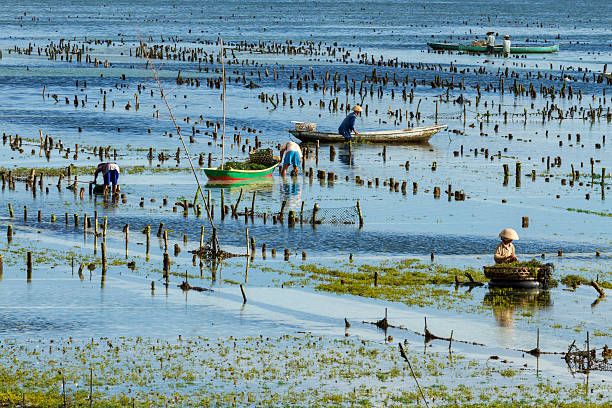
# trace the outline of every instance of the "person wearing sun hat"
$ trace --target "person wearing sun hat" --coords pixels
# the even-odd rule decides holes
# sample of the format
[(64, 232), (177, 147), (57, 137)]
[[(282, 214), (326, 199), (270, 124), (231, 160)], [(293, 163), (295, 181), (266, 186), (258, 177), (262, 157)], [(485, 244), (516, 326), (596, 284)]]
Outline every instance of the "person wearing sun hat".
[(510, 35), (504, 35), (503, 48), (503, 52), (505, 57), (507, 57), (510, 55), (511, 43), (510, 39)]
[(356, 116), (360, 115), (363, 109), (360, 105), (356, 105), (352, 107), (352, 112), (348, 115), (346, 117), (343, 121), (338, 129), (338, 133), (344, 136), (346, 142), (351, 141), (351, 132), (354, 132), (355, 136), (359, 133), (355, 130), (354, 125), (356, 120)]
[(487, 53), (490, 54), (494, 54), (495, 48), (494, 49), (495, 43), (495, 39), (494, 32), (492, 31), (488, 31), (487, 34)]
[(510, 228), (507, 228), (502, 230), (499, 234), (502, 242), (499, 243), (495, 251), (494, 258), (496, 264), (516, 262), (517, 258), (515, 254), (515, 248), (511, 241), (515, 240), (519, 240), (519, 236), (515, 230)]

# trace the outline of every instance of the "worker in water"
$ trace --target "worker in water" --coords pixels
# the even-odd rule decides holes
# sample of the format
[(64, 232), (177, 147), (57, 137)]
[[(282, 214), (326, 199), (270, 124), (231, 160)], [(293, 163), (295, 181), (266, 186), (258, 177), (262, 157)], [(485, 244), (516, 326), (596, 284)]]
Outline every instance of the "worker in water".
[(294, 170), (297, 174), (302, 158), (303, 160), (302, 153), (300, 146), (296, 143), (292, 141), (288, 141), (282, 145), (280, 151), (280, 157), (282, 165), (281, 172), (282, 177), (285, 178), (287, 170), (290, 165), (294, 165)]
[(348, 115), (346, 117), (342, 122), (338, 130), (339, 134), (343, 135), (347, 142), (351, 140), (351, 132), (354, 132), (355, 136), (359, 133), (355, 130), (354, 126), (357, 116), (360, 115), (363, 109), (360, 105), (356, 105), (352, 108), (352, 112)]
[(106, 192), (112, 182), (112, 194), (117, 194), (119, 191), (119, 186), (118, 181), (120, 169), (118, 165), (114, 162), (107, 162), (105, 163), (100, 163), (97, 168), (94, 174), (94, 184), (96, 181), (97, 177), (100, 172), (103, 176), (104, 186), (104, 191)]
[(511, 46), (510, 35), (504, 35), (503, 50), (504, 56), (507, 57), (510, 55), (510, 50)]
[(494, 54), (495, 48), (495, 38), (494, 33), (493, 31), (489, 31), (488, 33), (487, 31), (487, 53), (491, 55), (492, 54)]
[(501, 242), (498, 245), (495, 251), (494, 258), (496, 264), (509, 263), (517, 261), (517, 257), (515, 255), (515, 248), (511, 241), (516, 240), (520, 238), (514, 229), (506, 228), (499, 233), (499, 237), (501, 238)]

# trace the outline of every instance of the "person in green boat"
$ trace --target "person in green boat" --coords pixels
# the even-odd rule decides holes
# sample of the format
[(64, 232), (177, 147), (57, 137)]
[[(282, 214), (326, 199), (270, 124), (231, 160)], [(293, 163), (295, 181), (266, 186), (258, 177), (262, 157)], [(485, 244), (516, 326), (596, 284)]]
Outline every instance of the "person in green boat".
[(282, 177), (285, 178), (287, 170), (289, 166), (293, 165), (295, 172), (299, 171), (299, 168), (302, 158), (303, 160), (302, 153), (300, 146), (296, 143), (292, 141), (288, 141), (282, 145), (280, 151), (280, 159), (282, 164), (281, 173)]
[(511, 46), (510, 35), (504, 35), (503, 48), (503, 52), (505, 57), (508, 57), (510, 54)]
[(499, 238), (500, 236), (502, 242), (500, 242), (496, 248), (494, 256), (495, 264), (509, 263), (514, 262), (518, 260), (515, 254), (515, 248), (511, 241), (516, 240), (520, 238), (514, 229), (506, 228), (499, 233)]
[(494, 54), (495, 48), (494, 50), (495, 44), (495, 39), (494, 32), (492, 31), (488, 31), (487, 34), (487, 53), (491, 55)]

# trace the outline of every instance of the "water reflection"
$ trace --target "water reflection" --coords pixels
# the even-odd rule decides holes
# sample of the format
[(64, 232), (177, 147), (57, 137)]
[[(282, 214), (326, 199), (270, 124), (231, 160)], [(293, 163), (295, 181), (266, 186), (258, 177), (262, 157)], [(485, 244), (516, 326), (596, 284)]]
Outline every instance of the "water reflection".
[(215, 189), (222, 188), (226, 191), (238, 191), (243, 190), (244, 193), (250, 193), (256, 191), (259, 198), (268, 197), (272, 197), (274, 182), (274, 177), (270, 177), (265, 177), (249, 180), (209, 180), (205, 185), (206, 188), (211, 189)]
[(491, 308), (493, 312), (495, 319), (500, 327), (511, 328), (514, 326), (514, 315), (515, 311), (523, 311), (527, 313), (547, 308), (552, 306), (552, 302), (549, 291), (537, 289), (492, 288), (484, 295), (483, 305)]
[(355, 150), (355, 145), (352, 143), (344, 143), (340, 145), (339, 152), (338, 156), (340, 163), (344, 164), (350, 167), (355, 166), (354, 156)]
[(290, 180), (288, 179), (283, 180), (283, 182), (280, 186), (280, 195), (282, 200), (287, 202), (287, 208), (294, 209), (299, 209), (301, 205), (301, 187), (299, 183), (296, 178), (291, 178)]

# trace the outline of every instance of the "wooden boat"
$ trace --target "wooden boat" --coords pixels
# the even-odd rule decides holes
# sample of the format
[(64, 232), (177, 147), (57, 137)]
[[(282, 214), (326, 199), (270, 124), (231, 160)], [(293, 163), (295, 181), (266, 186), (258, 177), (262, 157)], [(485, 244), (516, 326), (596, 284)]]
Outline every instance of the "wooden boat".
[[(447, 125), (436, 125), (425, 127), (417, 127), (409, 129), (380, 131), (365, 132), (361, 132), (350, 140), (353, 142), (360, 143), (386, 143), (390, 144), (397, 143), (426, 143), (434, 134), (447, 127)], [(311, 131), (303, 131), (288, 129), (290, 133), (303, 142), (308, 142), (319, 141), (325, 143), (336, 143), (345, 142), (344, 137), (338, 133)]]
[[(426, 43), (429, 47), (435, 50), (439, 50), (460, 51), (472, 53), (487, 53), (487, 46), (475, 46), (452, 43)], [(532, 54), (551, 53), (558, 52), (559, 48), (559, 44), (547, 46), (511, 46), (510, 51), (511, 54)], [(495, 53), (503, 53), (503, 45), (496, 45), (494, 48)]]
[(257, 170), (247, 170), (211, 168), (204, 168), (202, 169), (206, 175), (210, 180), (227, 180), (234, 181), (255, 179), (265, 177), (271, 177), (274, 170), (280, 163), (277, 163), (265, 169)]
[(434, 50), (439, 51), (456, 51), (463, 45), (456, 43), (427, 43), (428, 46)]

